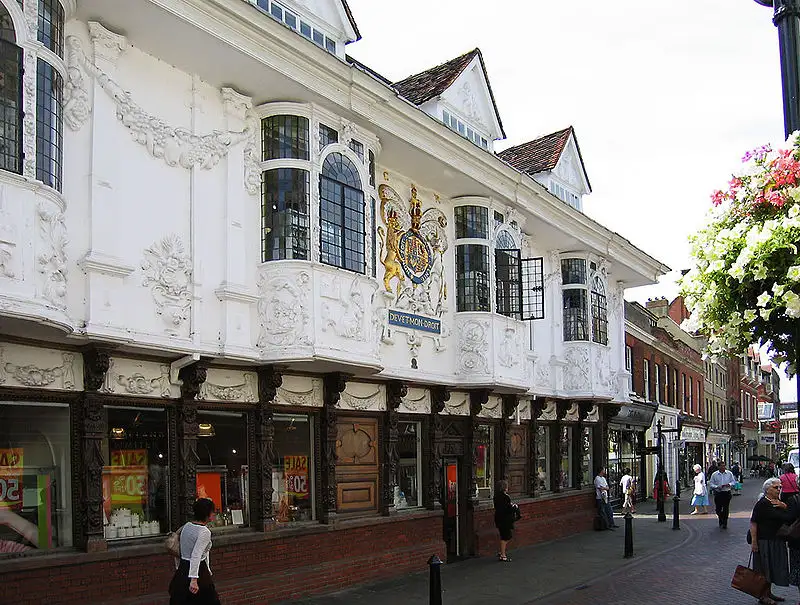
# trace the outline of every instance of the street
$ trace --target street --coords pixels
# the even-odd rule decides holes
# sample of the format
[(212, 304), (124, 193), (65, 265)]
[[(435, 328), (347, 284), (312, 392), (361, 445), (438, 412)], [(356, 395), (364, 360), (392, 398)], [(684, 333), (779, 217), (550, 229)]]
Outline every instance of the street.
[[(741, 495), (733, 498), (728, 531), (720, 530), (715, 514), (691, 516), (687, 498), (682, 501), (681, 530), (672, 531), (671, 500), (668, 504), (668, 523), (658, 523), (652, 500), (642, 504), (634, 520), (634, 558), (624, 559), (624, 529), (613, 532), (591, 532), (558, 541), (510, 551), (513, 561), (505, 565), (489, 558), (475, 559), (442, 567), (443, 603), (465, 605), (493, 603), (524, 605), (531, 603), (574, 605), (613, 603), (617, 605), (676, 602), (687, 603), (699, 601), (712, 605), (754, 603), (753, 599), (730, 588), (730, 582), (736, 565), (748, 563), (749, 548), (745, 541), (751, 509), (760, 492), (762, 480), (748, 480)], [(415, 574), (374, 585), (294, 602), (306, 605), (355, 605), (379, 602), (383, 605), (428, 604), (428, 574)], [(797, 598), (796, 588), (775, 588), (775, 593), (791, 602)], [(624, 520), (617, 515), (617, 523), (624, 527)]]

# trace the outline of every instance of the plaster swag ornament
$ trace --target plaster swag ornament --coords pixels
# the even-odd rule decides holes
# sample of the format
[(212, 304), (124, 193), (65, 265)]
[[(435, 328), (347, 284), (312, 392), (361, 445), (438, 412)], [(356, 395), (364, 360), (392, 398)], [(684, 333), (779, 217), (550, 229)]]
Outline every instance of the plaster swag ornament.
[(260, 298), (258, 303), (261, 331), (257, 345), (260, 349), (270, 346), (311, 346), (311, 341), (307, 328), (310, 323), (309, 301), (310, 275), (306, 270), (296, 274), (295, 279), (281, 276), (273, 277), (261, 275), (259, 281)]
[(257, 393), (258, 387), (256, 375), (251, 373), (244, 373), (244, 383), (233, 385), (221, 385), (205, 381), (202, 385), (200, 389), (199, 399), (217, 399), (225, 401), (237, 401), (249, 403), (257, 402), (258, 397)]
[(157, 313), (166, 323), (169, 331), (174, 333), (187, 320), (192, 300), (191, 285), (192, 268), (190, 259), (179, 236), (171, 234), (144, 251), (145, 259), (142, 264), (145, 275), (143, 286), (149, 286), (157, 309)]
[(10, 379), (23, 386), (32, 387), (48, 387), (61, 378), (61, 387), (65, 390), (75, 390), (74, 366), (75, 353), (62, 353), (62, 365), (44, 369), (34, 364), (18, 365), (4, 360), (4, 349), (0, 346), (0, 385), (5, 384)]
[(64, 214), (60, 212), (49, 212), (41, 205), (38, 210), (42, 250), (37, 257), (39, 273), (42, 277), (41, 282), (41, 294), (49, 302), (58, 309), (65, 309), (67, 286), (66, 268), (67, 260), (66, 251), (67, 237)]
[[(254, 120), (249, 120), (243, 131), (215, 131), (201, 136), (185, 128), (172, 127), (161, 119), (147, 112), (133, 101), (132, 96), (87, 57), (78, 38), (72, 35), (66, 38), (68, 74), (68, 82), (65, 88), (65, 106), (69, 109), (68, 126), (76, 130), (82, 127), (89, 115), (88, 94), (80, 68), (96, 81), (106, 94), (114, 101), (118, 120), (130, 131), (134, 141), (144, 146), (154, 158), (161, 159), (169, 166), (180, 166), (186, 169), (198, 168), (209, 169), (215, 167), (233, 145), (246, 141), (253, 136)], [(248, 192), (251, 183), (247, 180)]]

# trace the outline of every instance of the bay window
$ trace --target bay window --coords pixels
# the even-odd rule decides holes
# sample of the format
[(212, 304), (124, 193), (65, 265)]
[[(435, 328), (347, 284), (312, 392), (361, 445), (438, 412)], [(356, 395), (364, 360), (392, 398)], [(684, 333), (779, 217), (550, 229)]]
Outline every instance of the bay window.
[(590, 341), (603, 345), (608, 345), (608, 329), (607, 306), (605, 279), (595, 262), (589, 262), (587, 271), (587, 260), (583, 258), (563, 258), (561, 264), (563, 315), (563, 336), (565, 341)]
[(23, 92), (22, 83), (22, 49), (16, 45), (16, 36), (10, 14), (4, 6), (0, 5), (0, 76), (1, 80), (0, 91), (0, 169), (20, 174), (22, 170), (22, 96)]
[[(459, 206), (454, 209), (456, 239), (463, 242), (456, 245), (456, 299), (457, 311), (490, 311), (490, 288), (489, 238), (488, 208), (481, 206)], [(474, 240), (468, 242), (462, 240)]]
[(360, 273), (366, 273), (365, 244), (365, 202), (360, 178), (355, 164), (347, 157), (341, 153), (331, 153), (324, 160), (320, 177), (320, 259), (323, 263)]
[(306, 117), (290, 115), (276, 115), (262, 119), (262, 144), (263, 160), (286, 159), (292, 159), (309, 160), (309, 121)]
[(309, 173), (305, 170), (294, 168), (277, 168), (262, 172), (262, 262), (273, 260), (290, 259), (308, 260), (308, 217), (309, 195)]
[(596, 274), (592, 280), (591, 298), (592, 312), (592, 341), (604, 345), (608, 344), (607, 299), (606, 301), (605, 287), (601, 278)]

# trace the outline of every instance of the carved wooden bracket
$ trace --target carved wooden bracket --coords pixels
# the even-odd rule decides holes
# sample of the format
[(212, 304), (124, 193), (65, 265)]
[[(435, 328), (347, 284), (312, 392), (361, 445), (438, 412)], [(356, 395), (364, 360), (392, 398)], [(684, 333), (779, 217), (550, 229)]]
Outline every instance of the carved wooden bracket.
[(472, 390), (469, 394), (470, 416), (474, 418), (478, 416), (483, 406), (488, 402), (489, 390), (485, 389), (481, 389), (477, 390)]
[(445, 408), (446, 402), (450, 400), (450, 391), (448, 387), (441, 385), (437, 385), (430, 388), (431, 397), (432, 413), (437, 414), (441, 413)]
[(557, 421), (563, 421), (572, 405), (572, 401), (556, 401)]
[(442, 462), (443, 420), (441, 414), (450, 398), (450, 391), (446, 386), (437, 385), (430, 388), (431, 398), (431, 416), (428, 435), (427, 447), (429, 447), (430, 479), (425, 500), (425, 507), (432, 510), (438, 505), (443, 506), (442, 475)]
[(502, 410), (503, 418), (507, 419), (511, 418), (514, 414), (519, 404), (520, 399), (518, 395), (511, 394), (507, 394), (502, 396)]
[(110, 356), (108, 352), (97, 348), (94, 344), (82, 350), (84, 373), (84, 389), (88, 392), (96, 392), (102, 387), (110, 364)]
[(580, 422), (584, 422), (593, 409), (594, 405), (592, 402), (580, 402), (579, 405), (579, 418)]
[(531, 416), (532, 420), (537, 420), (541, 415), (544, 410), (545, 406), (545, 400), (541, 398), (537, 398), (531, 402)]
[(182, 382), (181, 387), (181, 398), (186, 399), (195, 400), (199, 394), (201, 388), (207, 377), (207, 365), (203, 362), (196, 362), (180, 369), (179, 374), (179, 378)]
[(258, 378), (259, 402), (272, 403), (277, 395), (277, 389), (282, 385), (283, 375), (281, 370), (277, 366), (270, 365), (261, 367), (257, 371)]
[(399, 381), (389, 381), (386, 386), (387, 396), (386, 428), (385, 449), (386, 463), (384, 467), (383, 485), (382, 512), (387, 513), (394, 503), (394, 489), (398, 482), (399, 456), (397, 446), (399, 439), (399, 416), (397, 411), (408, 392), (407, 386)]
[(207, 368), (204, 362), (196, 362), (182, 368), (179, 372), (179, 378), (182, 382), (181, 387), (181, 398), (177, 406), (177, 436), (178, 458), (177, 485), (179, 508), (179, 516), (178, 523), (186, 522), (192, 518), (193, 512), (193, 506), (196, 499), (196, 474), (199, 457), (197, 453), (197, 440), (198, 428), (196, 399), (207, 376)]

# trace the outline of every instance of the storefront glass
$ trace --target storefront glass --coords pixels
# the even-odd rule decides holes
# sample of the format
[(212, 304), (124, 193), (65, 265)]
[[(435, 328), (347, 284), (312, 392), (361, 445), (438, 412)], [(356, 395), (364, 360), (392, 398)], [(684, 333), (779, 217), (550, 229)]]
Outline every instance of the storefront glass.
[(103, 488), (104, 530), (106, 539), (111, 540), (148, 537), (169, 531), (169, 479), (167, 425), (167, 415), (164, 409), (138, 407), (106, 406), (109, 434), (103, 441)]
[(396, 509), (400, 509), (421, 506), (420, 492), (421, 460), (421, 422), (399, 422), (399, 440), (398, 444), (399, 468), (398, 486), (395, 487), (394, 501)]
[(0, 555), (52, 549), (72, 544), (72, 518), (70, 452), (70, 417), (68, 405), (16, 403), (0, 403)]
[(540, 426), (537, 429), (535, 447), (536, 447), (537, 473), (537, 492), (540, 493), (551, 491), (550, 470), (550, 426)]
[(621, 491), (620, 480), (624, 473), (624, 469), (628, 468), (638, 484), (641, 464), (640, 450), (644, 443), (644, 433), (628, 430), (621, 430), (609, 429), (608, 479), (610, 496), (612, 501), (621, 500), (623, 495)]
[(209, 498), (214, 502), (216, 516), (211, 526), (215, 530), (238, 526), (246, 526), (249, 522), (249, 512), (247, 426), (247, 419), (242, 413), (215, 411), (198, 411), (198, 435), (197, 452), (199, 458), (196, 477), (198, 498)]
[(278, 523), (288, 523), (315, 520), (314, 492), (313, 417), (303, 414), (274, 414), (274, 439), (276, 455), (272, 472), (273, 506)]
[(562, 426), (559, 441), (560, 464), (558, 482), (561, 489), (567, 489), (572, 488), (574, 484), (573, 477), (573, 427), (569, 426)]
[(478, 498), (485, 499), (491, 499), (493, 491), (493, 463), (494, 427), (487, 424), (481, 424), (476, 427), (476, 455), (477, 459), (476, 468), (476, 474), (478, 494)]

